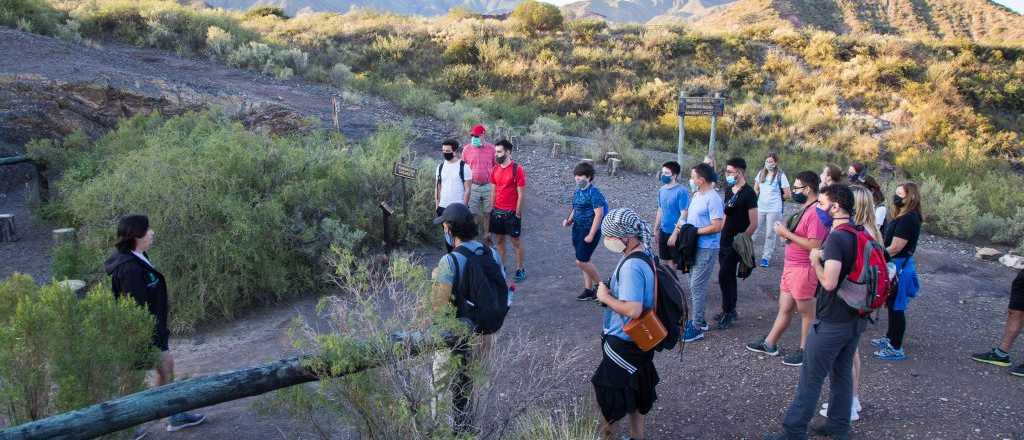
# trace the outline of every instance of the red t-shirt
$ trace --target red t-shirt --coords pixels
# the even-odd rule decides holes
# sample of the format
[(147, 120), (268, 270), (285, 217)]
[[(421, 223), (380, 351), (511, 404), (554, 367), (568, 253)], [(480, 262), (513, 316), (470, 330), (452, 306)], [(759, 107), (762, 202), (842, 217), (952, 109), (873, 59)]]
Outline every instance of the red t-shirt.
[(496, 149), (494, 145), (485, 142), (481, 147), (475, 147), (470, 144), (464, 146), (462, 152), (462, 160), (469, 165), (472, 172), (472, 180), (474, 184), (481, 185), (485, 185), (491, 182), (490, 174), (492, 169), (496, 166), (495, 157), (495, 153)]
[[(515, 211), (516, 209), (519, 197), (517, 188), (521, 188), (526, 186), (526, 177), (523, 167), (513, 161), (509, 166), (505, 167), (499, 166), (495, 166), (491, 172), (491, 181), (495, 186), (494, 208), (506, 211)], [(513, 167), (516, 171), (515, 179), (513, 179)]]

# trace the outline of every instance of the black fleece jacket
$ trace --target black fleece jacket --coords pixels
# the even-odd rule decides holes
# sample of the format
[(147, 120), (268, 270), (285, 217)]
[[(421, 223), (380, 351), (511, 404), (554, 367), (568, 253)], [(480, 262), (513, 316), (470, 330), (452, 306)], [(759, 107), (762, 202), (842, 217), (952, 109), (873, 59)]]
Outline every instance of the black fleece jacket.
[(105, 262), (105, 270), (111, 277), (113, 294), (117, 297), (128, 295), (134, 299), (136, 303), (145, 307), (155, 317), (156, 321), (153, 337), (153, 344), (163, 351), (167, 351), (169, 338), (168, 321), (168, 298), (166, 282), (164, 277), (161, 273), (130, 251), (126, 252), (115, 251)]

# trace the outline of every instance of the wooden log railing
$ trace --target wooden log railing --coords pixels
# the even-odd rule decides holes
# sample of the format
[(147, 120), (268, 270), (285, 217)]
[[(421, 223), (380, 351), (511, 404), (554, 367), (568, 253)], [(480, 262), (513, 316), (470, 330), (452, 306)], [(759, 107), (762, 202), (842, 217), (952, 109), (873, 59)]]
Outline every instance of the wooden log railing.
[[(318, 380), (322, 377), (305, 366), (316, 359), (313, 355), (285, 359), (255, 367), (240, 369), (172, 383), (83, 408), (1, 430), (0, 440), (87, 439), (123, 430), (146, 422), (163, 418), (182, 412), (230, 401), (262, 394), (279, 389)], [(367, 356), (356, 356), (360, 361), (348, 363), (347, 368), (333, 372), (332, 377), (340, 377), (375, 368), (381, 364)], [(411, 338), (399, 337), (394, 340), (398, 343), (409, 344), (408, 352), (413, 356), (432, 350), (433, 345), (421, 337), (416, 336)]]

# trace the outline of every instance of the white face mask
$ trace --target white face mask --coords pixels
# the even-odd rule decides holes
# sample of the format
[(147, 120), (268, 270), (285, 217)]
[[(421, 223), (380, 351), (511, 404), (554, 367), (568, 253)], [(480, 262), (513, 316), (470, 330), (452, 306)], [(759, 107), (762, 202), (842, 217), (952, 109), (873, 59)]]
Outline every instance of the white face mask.
[(626, 249), (626, 244), (618, 238), (608, 237), (604, 237), (603, 242), (604, 246), (610, 251), (617, 254), (622, 254)]
[(768, 170), (772, 170), (774, 169), (776, 165), (767, 161), (765, 163), (765, 168)]

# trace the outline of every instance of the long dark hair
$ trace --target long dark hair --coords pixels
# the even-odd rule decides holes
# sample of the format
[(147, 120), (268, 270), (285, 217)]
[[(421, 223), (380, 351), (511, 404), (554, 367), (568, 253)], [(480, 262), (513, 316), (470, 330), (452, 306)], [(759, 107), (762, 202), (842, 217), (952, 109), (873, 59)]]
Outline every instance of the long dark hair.
[(138, 214), (128, 215), (120, 219), (117, 229), (117, 238), (114, 246), (121, 252), (129, 252), (134, 250), (138, 239), (145, 237), (149, 229), (149, 221), (148, 216)]

